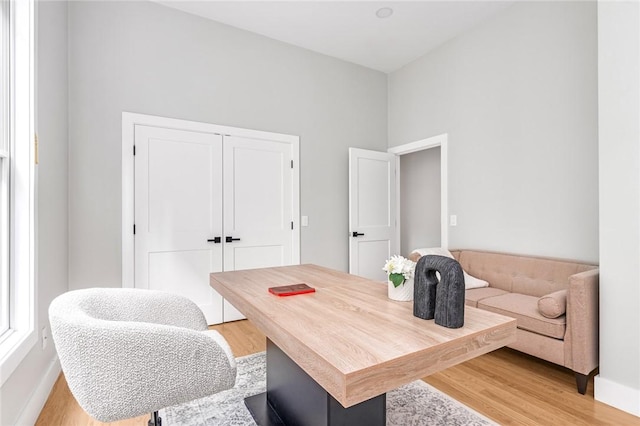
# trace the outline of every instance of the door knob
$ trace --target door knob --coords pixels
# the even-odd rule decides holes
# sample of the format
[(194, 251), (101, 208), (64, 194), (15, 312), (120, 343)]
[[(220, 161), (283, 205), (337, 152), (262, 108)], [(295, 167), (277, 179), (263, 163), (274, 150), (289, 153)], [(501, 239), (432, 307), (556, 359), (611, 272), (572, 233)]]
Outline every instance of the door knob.
[(353, 231), (352, 234), (353, 237), (364, 236), (365, 234), (363, 233), (359, 233), (355, 231)]
[(240, 241), (240, 238), (234, 238), (230, 236), (228, 236), (225, 238), (225, 242), (229, 243), (233, 241)]
[(220, 243), (221, 243), (221, 237), (215, 237), (212, 239), (208, 239), (207, 242)]

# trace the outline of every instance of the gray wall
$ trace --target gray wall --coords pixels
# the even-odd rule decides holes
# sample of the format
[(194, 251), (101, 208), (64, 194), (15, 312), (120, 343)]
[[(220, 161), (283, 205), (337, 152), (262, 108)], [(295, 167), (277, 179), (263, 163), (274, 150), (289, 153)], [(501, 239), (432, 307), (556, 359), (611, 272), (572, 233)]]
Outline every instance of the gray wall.
[(401, 187), (400, 191), (401, 203), (401, 254), (407, 256), (414, 248), (439, 247), (441, 243), (441, 185), (440, 148), (438, 147), (403, 155), (400, 158), (400, 177)]
[[(66, 60), (67, 44), (67, 3), (53, 2), (38, 2), (37, 73), (37, 128), (40, 144), (39, 157), (40, 163), (37, 169), (37, 299), (37, 331), (48, 326), (48, 306), (54, 297), (66, 291), (68, 287), (67, 224), (68, 203), (67, 176), (68, 165), (67, 116), (67, 64)], [(54, 368), (57, 377), (57, 367), (53, 342), (49, 341), (47, 349), (43, 350), (39, 341), (0, 389), (0, 425), (15, 425), (20, 420), (32, 424), (50, 391), (39, 387), (48, 368)], [(43, 383), (45, 387), (53, 383)]]
[(600, 374), (596, 380), (595, 395), (597, 399), (640, 416), (640, 180), (640, 41), (640, 8), (638, 2), (600, 2), (598, 8), (599, 126), (600, 206)]
[(344, 270), (348, 269), (347, 156), (349, 146), (383, 150), (387, 148), (387, 82), (384, 74), (148, 2), (71, 2), (69, 6), (70, 150), (69, 178), (70, 182), (69, 229), (70, 287), (121, 286), (121, 112), (126, 111), (297, 135), (301, 136), (301, 214), (309, 216), (309, 226), (301, 230), (301, 260)]
[(528, 2), (517, 4), (389, 76), (389, 146), (395, 146), (444, 133), (449, 133), (449, 214), (457, 214), (458, 226), (449, 229), (449, 246), (453, 248), (475, 248), (598, 262), (597, 36), (596, 2)]

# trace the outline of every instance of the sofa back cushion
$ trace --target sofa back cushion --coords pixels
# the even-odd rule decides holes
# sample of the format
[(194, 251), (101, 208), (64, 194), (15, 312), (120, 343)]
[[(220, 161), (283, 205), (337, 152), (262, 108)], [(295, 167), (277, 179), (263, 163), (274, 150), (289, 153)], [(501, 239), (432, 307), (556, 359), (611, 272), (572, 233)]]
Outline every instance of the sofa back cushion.
[(490, 286), (507, 291), (540, 297), (550, 293), (568, 288), (568, 277), (574, 274), (597, 268), (597, 266), (582, 263), (526, 256), (522, 256), (470, 250), (451, 251), (466, 272), (472, 275), (489, 282)]

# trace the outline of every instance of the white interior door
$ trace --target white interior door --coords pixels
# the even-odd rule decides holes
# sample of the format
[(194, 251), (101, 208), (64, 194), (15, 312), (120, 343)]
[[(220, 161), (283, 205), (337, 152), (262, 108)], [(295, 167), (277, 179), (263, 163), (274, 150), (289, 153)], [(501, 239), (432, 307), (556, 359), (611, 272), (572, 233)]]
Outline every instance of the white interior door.
[[(292, 145), (288, 143), (231, 136), (224, 136), (224, 270), (229, 271), (256, 268), (289, 265), (295, 263), (293, 245), (294, 238), (293, 223), (294, 219), (293, 192)], [(224, 305), (224, 320), (229, 321), (245, 317), (225, 300)]]
[(386, 275), (382, 268), (386, 259), (397, 253), (398, 245), (396, 229), (397, 225), (396, 216), (396, 155), (384, 152), (380, 152), (353, 148), (349, 148), (349, 271), (353, 274), (380, 281), (387, 281)]
[(135, 130), (135, 250), (135, 287), (168, 291), (184, 295), (197, 303), (204, 313), (209, 324), (221, 323), (223, 319), (223, 298), (209, 286), (209, 273), (222, 271), (222, 257), (223, 243), (215, 243), (215, 237), (222, 237), (222, 136), (214, 134), (136, 125)]

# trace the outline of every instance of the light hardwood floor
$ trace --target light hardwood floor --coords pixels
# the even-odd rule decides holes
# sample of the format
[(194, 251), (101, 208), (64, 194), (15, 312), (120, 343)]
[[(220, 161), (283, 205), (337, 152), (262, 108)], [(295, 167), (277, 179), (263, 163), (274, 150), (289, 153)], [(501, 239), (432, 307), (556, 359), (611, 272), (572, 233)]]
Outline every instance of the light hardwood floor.
[[(503, 425), (593, 425), (640, 426), (640, 418), (631, 415), (596, 401), (593, 397), (593, 379), (589, 384), (587, 395), (577, 394), (573, 374), (568, 370), (509, 349), (504, 348), (471, 360), (427, 377), (425, 381), (475, 410)], [(35, 425), (107, 425), (91, 419), (78, 405), (69, 391), (62, 374), (55, 385)], [(247, 320), (210, 327), (224, 335), (237, 357), (265, 350), (265, 337)], [(145, 426), (149, 416), (142, 416), (134, 419), (108, 424), (115, 426)]]

